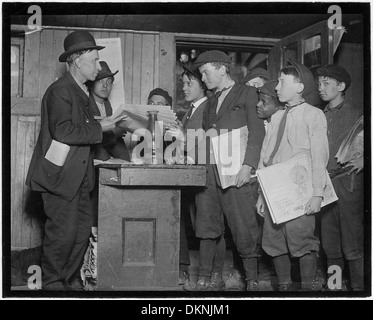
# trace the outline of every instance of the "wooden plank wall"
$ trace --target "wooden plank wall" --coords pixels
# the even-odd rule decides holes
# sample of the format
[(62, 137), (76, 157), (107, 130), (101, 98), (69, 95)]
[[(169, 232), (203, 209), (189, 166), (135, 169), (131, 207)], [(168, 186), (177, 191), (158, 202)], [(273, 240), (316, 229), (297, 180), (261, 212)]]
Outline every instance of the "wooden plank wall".
[(129, 32), (91, 32), (95, 38), (120, 38), (122, 48), (124, 80), (125, 100), (127, 104), (146, 104), (148, 95), (151, 90), (159, 86), (159, 34), (145, 34)]
[(11, 247), (34, 247), (41, 244), (42, 229), (44, 221), (44, 214), (43, 214), (40, 194), (31, 193), (29, 188), (25, 184), (27, 172), (40, 128), (40, 116), (33, 116), (11, 115), (11, 135), (12, 139), (11, 152)]
[[(12, 100), (11, 127), (11, 247), (34, 247), (40, 245), (42, 240), (44, 217), (40, 194), (32, 193), (24, 183), (32, 154), (40, 129), (40, 101), (47, 87), (66, 72), (66, 64), (58, 62), (58, 57), (63, 51), (63, 39), (74, 30), (46, 28), (39, 32), (27, 34), (25, 40), (23, 97)], [(172, 96), (174, 92), (173, 74), (169, 74), (170, 66), (164, 71), (160, 70), (160, 35), (156, 33), (126, 32), (96, 32), (91, 32), (95, 38), (120, 38), (122, 47), (124, 80), (125, 100), (127, 104), (145, 104), (150, 91), (156, 87), (160, 86), (160, 78), (164, 84), (171, 80), (164, 89), (168, 90)], [(167, 47), (169, 54), (163, 58), (163, 65), (175, 63), (176, 47), (170, 48), (171, 44), (165, 44), (161, 47)], [(168, 36), (162, 41), (170, 41), (174, 44), (173, 37)]]
[[(154, 88), (159, 86), (160, 80), (160, 35), (134, 32), (102, 32), (97, 31), (91, 32), (95, 38), (121, 38), (123, 61), (125, 99), (127, 104), (139, 104), (147, 102), (148, 93)], [(24, 76), (24, 98), (41, 98), (49, 85), (63, 74), (66, 70), (65, 64), (59, 62), (58, 57), (63, 51), (63, 39), (73, 30), (49, 29), (45, 29), (40, 32), (28, 34), (25, 39), (25, 59), (24, 63), (25, 67)], [(173, 57), (172, 51), (176, 51), (168, 43), (163, 46), (167, 48), (169, 58), (164, 63), (167, 68), (167, 73), (172, 70), (172, 66), (167, 66)], [(174, 89), (172, 80), (171, 83), (167, 83), (166, 87), (172, 95)], [(170, 41), (173, 46), (173, 38), (168, 36), (162, 41)], [(164, 77), (169, 80), (174, 79), (169, 77)]]
[(161, 43), (160, 51), (161, 55), (159, 60), (160, 64), (159, 68), (162, 72), (160, 75), (160, 87), (168, 91), (171, 96), (175, 99), (176, 91), (176, 74), (175, 70), (176, 66), (176, 47), (175, 38), (174, 34), (168, 33), (160, 33), (160, 45)]

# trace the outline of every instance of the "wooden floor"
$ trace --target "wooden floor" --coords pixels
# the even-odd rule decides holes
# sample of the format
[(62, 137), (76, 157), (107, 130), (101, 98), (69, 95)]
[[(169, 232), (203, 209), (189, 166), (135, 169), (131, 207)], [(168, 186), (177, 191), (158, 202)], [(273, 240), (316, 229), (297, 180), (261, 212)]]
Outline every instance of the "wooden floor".
[[(195, 282), (198, 280), (199, 262), (199, 250), (190, 250), (190, 260), (191, 264), (189, 267), (190, 281)], [(184, 290), (181, 285), (173, 287), (158, 288), (160, 287), (155, 288), (133, 287), (129, 287), (117, 289), (116, 291), (174, 291), (179, 292)], [(227, 249), (225, 261), (224, 265), (223, 278), (224, 279), (228, 278), (232, 271), (233, 264), (232, 255), (232, 251)], [(16, 291), (25, 291), (31, 290), (26, 286), (15, 286), (10, 289)], [(265, 281), (268, 281), (268, 287), (270, 291), (270, 280), (268, 277)]]
[[(189, 271), (191, 278), (192, 281), (196, 281), (198, 277), (199, 251), (197, 250), (190, 250), (190, 260), (191, 264), (189, 267)], [(228, 250), (226, 256), (224, 267), (224, 271), (223, 275), (224, 277), (228, 277), (231, 272), (232, 268), (232, 254), (230, 250)], [(14, 286), (13, 285), (12, 290), (29, 290), (27, 286)], [(183, 290), (181, 285), (176, 287), (168, 288), (163, 288), (163, 290), (169, 290), (176, 291)], [(126, 290), (144, 290), (144, 288), (126, 288)], [(152, 288), (149, 288), (145, 290), (152, 290)]]

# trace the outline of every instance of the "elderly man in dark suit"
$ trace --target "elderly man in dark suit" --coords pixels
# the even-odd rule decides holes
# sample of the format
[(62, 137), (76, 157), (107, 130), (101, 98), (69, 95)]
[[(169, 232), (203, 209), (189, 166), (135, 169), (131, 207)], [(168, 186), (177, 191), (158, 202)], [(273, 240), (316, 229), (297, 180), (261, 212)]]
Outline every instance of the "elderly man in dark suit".
[(51, 85), (46, 91), (42, 99), (41, 118), (41, 129), (28, 172), (26, 183), (32, 190), (41, 192), (47, 218), (43, 243), (43, 253), (41, 261), (42, 273), (42, 289), (47, 290), (67, 290), (82, 289), (79, 272), (87, 246), (93, 219), (89, 196), (89, 191), (93, 188), (95, 179), (94, 174), (92, 145), (102, 142), (103, 132), (113, 130), (118, 119), (105, 119), (99, 123), (94, 118), (89, 106), (90, 102), (88, 91), (85, 85), (86, 80), (94, 81), (101, 67), (99, 61), (98, 50), (105, 48), (97, 45), (92, 35), (86, 31), (77, 31), (69, 34), (64, 41), (64, 52), (59, 56), (59, 61), (68, 63), (69, 71)]
[(230, 59), (226, 54), (220, 51), (214, 50), (205, 52), (198, 56), (195, 65), (199, 67), (202, 77), (208, 89), (214, 90), (214, 95), (210, 98), (211, 103), (210, 107), (205, 109), (203, 124), (204, 130), (216, 130), (218, 135), (221, 129), (232, 130), (247, 126), (249, 133), (244, 159), (241, 168), (236, 177), (235, 186), (224, 189), (221, 188), (216, 166), (212, 164), (207, 166), (207, 186), (205, 191), (199, 195), (204, 198), (198, 201), (196, 221), (196, 236), (201, 238), (200, 249), (200, 263), (199, 278), (196, 289), (217, 291), (225, 289), (225, 284), (222, 278), (225, 251), (224, 228), (224, 215), (231, 231), (233, 240), (242, 259), (247, 281), (247, 291), (253, 291), (258, 290), (257, 273), (257, 259), (260, 255), (259, 246), (259, 228), (255, 211), (255, 204), (257, 196), (257, 181), (251, 177), (252, 171), (256, 169), (259, 161), (261, 147), (264, 136), (264, 124), (256, 115), (256, 105), (258, 101), (256, 89), (242, 84), (238, 84), (230, 77)]

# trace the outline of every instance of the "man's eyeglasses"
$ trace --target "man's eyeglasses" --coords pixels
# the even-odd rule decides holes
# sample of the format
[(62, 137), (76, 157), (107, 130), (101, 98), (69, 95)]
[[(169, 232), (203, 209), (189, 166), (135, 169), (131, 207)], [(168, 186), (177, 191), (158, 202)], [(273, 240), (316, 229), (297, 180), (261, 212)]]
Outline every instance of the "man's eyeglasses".
[(112, 85), (114, 81), (114, 79), (110, 78), (106, 79), (101, 79), (96, 82), (98, 82), (103, 85)]

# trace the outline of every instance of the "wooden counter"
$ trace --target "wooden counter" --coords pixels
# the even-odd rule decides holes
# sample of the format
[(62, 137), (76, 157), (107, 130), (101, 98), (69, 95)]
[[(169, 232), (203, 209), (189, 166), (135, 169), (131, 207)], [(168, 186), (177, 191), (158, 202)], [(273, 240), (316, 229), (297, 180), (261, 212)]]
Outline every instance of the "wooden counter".
[(205, 166), (169, 165), (101, 164), (99, 171), (99, 206), (98, 229), (98, 259), (97, 290), (156, 290), (168, 288), (174, 288), (178, 286), (180, 217), (180, 200), (182, 187), (189, 186), (204, 187), (206, 182), (206, 171)]

